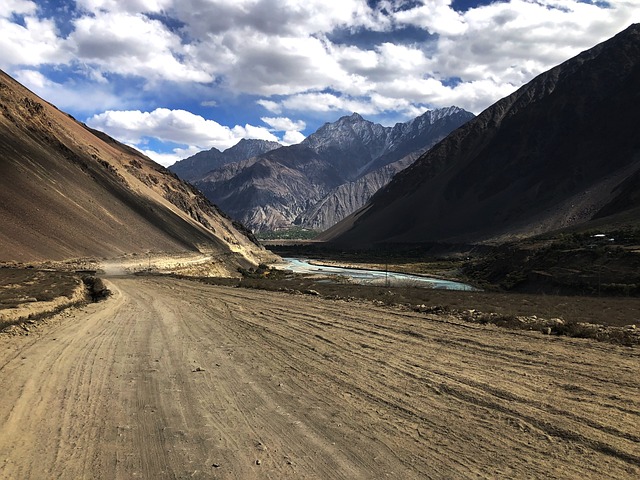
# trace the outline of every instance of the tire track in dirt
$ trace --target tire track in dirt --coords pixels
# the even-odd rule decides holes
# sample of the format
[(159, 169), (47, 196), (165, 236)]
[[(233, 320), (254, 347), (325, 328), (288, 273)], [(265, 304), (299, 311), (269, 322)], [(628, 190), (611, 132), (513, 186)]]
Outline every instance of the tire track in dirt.
[[(455, 380), (460, 385), (446, 386), (446, 392), (454, 396), (458, 396), (463, 402), (470, 403), (517, 417), (516, 425), (525, 425), (529, 429), (539, 429), (545, 437), (551, 435), (561, 440), (569, 438), (590, 448), (599, 449), (608, 455), (617, 456), (634, 465), (638, 465), (637, 446), (638, 437), (632, 433), (638, 415), (633, 415), (630, 421), (625, 422), (626, 432), (602, 424), (600, 416), (597, 421), (578, 415), (567, 409), (559, 409), (549, 402), (531, 401), (527, 398), (508, 393), (516, 388), (521, 391), (527, 390), (527, 386), (522, 384), (522, 378), (514, 385), (507, 385), (506, 389), (499, 389), (491, 386), (491, 378), (484, 383), (459, 378), (455, 369), (441, 372), (431, 370), (430, 374), (439, 374), (441, 378), (446, 378), (450, 383)], [(619, 450), (589, 437), (598, 436), (603, 433), (630, 440), (633, 454)], [(565, 429), (558, 427), (558, 423), (566, 423), (567, 419), (574, 421), (575, 425), (570, 425)], [(573, 432), (574, 428), (583, 429), (587, 427), (587, 437)], [(497, 353), (497, 348), (493, 347), (491, 353), (492, 360), (501, 358)], [(510, 405), (514, 403), (520, 404), (520, 409), (506, 408), (502, 405)], [(558, 369), (547, 362), (542, 362), (546, 370)], [(469, 345), (454, 345), (460, 351), (468, 350)], [(601, 377), (601, 383), (615, 383), (616, 381)], [(580, 412), (580, 405), (576, 404), (568, 406)], [(540, 397), (541, 389), (529, 393)], [(548, 421), (538, 421), (541, 416), (549, 417)], [(324, 340), (322, 336), (314, 332), (313, 337)], [(509, 366), (513, 361), (513, 355), (509, 355)], [(625, 385), (618, 376), (617, 384)], [(512, 349), (507, 345), (502, 345), (506, 351)], [(318, 328), (318, 323), (311, 329), (315, 332)], [(305, 323), (309, 324), (309, 317), (305, 316)], [(396, 373), (407, 375), (402, 369)], [(332, 339), (339, 338), (339, 335), (331, 335)], [(582, 368), (586, 365), (578, 363), (577, 367)], [(550, 399), (552, 395), (542, 395)], [(318, 322), (326, 326), (326, 322)], [(484, 329), (485, 337), (488, 329)], [(632, 400), (634, 392), (630, 392)], [(335, 341), (330, 344), (335, 347)], [(421, 338), (426, 338), (422, 335), (417, 336)], [(524, 338), (531, 338), (530, 334)], [(600, 347), (594, 350), (601, 351)], [(408, 317), (412, 315), (402, 314)], [(537, 341), (541, 340), (538, 336)]]
[(0, 339), (0, 381), (4, 391), (0, 409), (0, 479), (27, 478), (159, 478), (275, 478), (361, 479), (376, 478), (632, 478), (640, 474), (639, 414), (640, 356), (635, 349), (462, 323), (456, 319), (376, 307), (363, 302), (329, 301), (314, 297), (210, 286), (165, 278), (113, 278), (110, 283), (116, 294), (108, 301), (83, 308), (28, 337)]

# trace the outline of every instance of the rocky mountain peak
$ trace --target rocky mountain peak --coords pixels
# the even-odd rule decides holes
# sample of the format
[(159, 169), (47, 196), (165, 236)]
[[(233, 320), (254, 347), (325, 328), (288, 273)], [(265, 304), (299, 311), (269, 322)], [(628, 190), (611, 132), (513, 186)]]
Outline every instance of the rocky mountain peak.
[(343, 120), (341, 121), (359, 122), (365, 121), (365, 120), (359, 113), (355, 112), (353, 112), (350, 116), (346, 116), (342, 117), (339, 121)]
[(326, 123), (302, 142), (303, 145), (319, 153), (329, 150), (360, 150), (366, 152), (370, 161), (393, 150), (407, 135), (411, 137), (422, 134), (429, 127), (449, 118), (458, 123), (462, 118), (465, 122), (474, 116), (456, 105), (444, 108), (431, 110), (405, 123), (398, 123), (392, 127), (385, 127), (367, 120), (357, 113), (342, 117), (333, 123)]
[(459, 107), (455, 106), (446, 107), (432, 110), (428, 111), (414, 119), (411, 123), (420, 123), (433, 124), (440, 120), (444, 118), (462, 114), (467, 112), (463, 109)]
[(349, 116), (344, 116), (332, 123), (326, 123), (315, 132), (307, 137), (302, 144), (317, 152), (322, 152), (327, 150), (336, 148), (342, 150), (351, 148), (355, 145), (359, 145), (373, 154), (380, 148), (379, 144), (383, 144), (386, 133), (386, 129), (381, 125), (365, 120), (359, 113), (354, 113)]
[(222, 152), (228, 162), (240, 161), (256, 156), (281, 147), (283, 146), (277, 142), (259, 139), (246, 139), (242, 138), (237, 144)]

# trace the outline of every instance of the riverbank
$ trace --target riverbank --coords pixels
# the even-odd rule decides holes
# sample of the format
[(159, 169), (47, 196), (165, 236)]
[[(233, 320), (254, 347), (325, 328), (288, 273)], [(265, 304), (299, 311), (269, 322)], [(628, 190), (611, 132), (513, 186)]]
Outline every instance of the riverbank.
[(368, 249), (349, 249), (322, 242), (290, 242), (268, 245), (269, 249), (282, 257), (300, 257), (311, 258), (324, 263), (433, 276), (467, 283), (486, 290), (553, 295), (640, 297), (640, 229), (627, 228), (603, 233), (599, 230), (560, 233), (499, 244), (442, 244), (438, 243), (381, 245)]
[(385, 286), (409, 286), (438, 289), (457, 290), (477, 290), (471, 285), (447, 279), (425, 275), (396, 272), (386, 269), (365, 268), (361, 266), (350, 267), (323, 261), (284, 257), (282, 261), (271, 266), (279, 269), (291, 271), (295, 273), (321, 276), (330, 278), (341, 277), (343, 282), (359, 284)]

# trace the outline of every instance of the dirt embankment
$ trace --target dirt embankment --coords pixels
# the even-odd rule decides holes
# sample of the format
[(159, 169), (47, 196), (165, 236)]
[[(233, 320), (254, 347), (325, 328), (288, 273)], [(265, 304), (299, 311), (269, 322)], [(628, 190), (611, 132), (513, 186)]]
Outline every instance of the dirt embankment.
[[(9, 326), (30, 320), (32, 325), (34, 319), (45, 315), (49, 315), (74, 305), (78, 305), (88, 301), (90, 292), (81, 275), (68, 272), (52, 271), (46, 271), (34, 269), (0, 268), (0, 330)], [(30, 327), (23, 324), (22, 329), (28, 332)]]
[(193, 252), (171, 253), (159, 253), (152, 252), (145, 254), (133, 254), (104, 260), (97, 263), (97, 269), (108, 276), (124, 275), (142, 272), (167, 273), (174, 273), (189, 276), (206, 276), (227, 277), (240, 276), (237, 265), (233, 265), (234, 255), (229, 253), (218, 253), (214, 252), (208, 253)]
[(0, 382), (3, 386), (3, 400), (0, 404), (0, 478), (122, 478), (345, 478), (634, 478), (640, 474), (638, 349), (465, 323), (450, 317), (377, 307), (370, 303), (329, 301), (314, 297), (206, 285), (166, 278), (110, 279), (111, 299), (60, 315), (26, 337), (0, 337)]
[(198, 252), (166, 253), (150, 252), (146, 254), (132, 254), (104, 260), (93, 258), (81, 258), (72, 260), (23, 263), (14, 262), (0, 263), (0, 330), (17, 325), (23, 330), (28, 331), (37, 319), (54, 314), (67, 308), (103, 298), (109, 293), (95, 274), (104, 276), (123, 275), (144, 272), (181, 274), (187, 276), (196, 275), (202, 277), (212, 276), (225, 277), (234, 274), (239, 277), (237, 267), (233, 268), (233, 254), (202, 253)]

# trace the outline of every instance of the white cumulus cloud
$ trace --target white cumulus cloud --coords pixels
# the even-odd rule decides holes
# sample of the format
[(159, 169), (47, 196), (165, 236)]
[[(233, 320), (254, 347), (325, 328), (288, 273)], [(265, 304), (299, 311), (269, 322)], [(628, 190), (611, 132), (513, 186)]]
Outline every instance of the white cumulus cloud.
[(115, 73), (142, 77), (151, 81), (160, 79), (181, 82), (209, 82), (214, 79), (204, 66), (190, 58), (187, 47), (183, 45), (180, 37), (172, 32), (161, 22), (140, 14), (100, 12), (94, 15), (78, 18), (75, 22), (75, 30), (67, 40), (68, 45), (82, 61), (94, 65), (105, 71)]
[(276, 141), (276, 137), (264, 127), (257, 127), (249, 125), (232, 127), (224, 126), (213, 120), (209, 120), (184, 110), (172, 110), (164, 108), (159, 108), (149, 112), (143, 112), (138, 110), (122, 111), (108, 111), (95, 115), (88, 120), (87, 124), (93, 128), (99, 129), (122, 140), (136, 145), (141, 143), (145, 137), (154, 138), (163, 141), (196, 146), (204, 148), (214, 147), (223, 150), (236, 144), (241, 138), (253, 138)]
[(463, 15), (454, 10), (451, 5), (451, 0), (429, 0), (412, 8), (398, 11), (394, 17), (395, 21), (402, 25), (406, 24), (423, 28), (432, 33), (447, 35), (457, 35), (465, 32), (467, 28)]
[(37, 6), (35, 2), (27, 0), (3, 0), (0, 4), (0, 18), (9, 18), (13, 15), (32, 15), (37, 11)]
[(276, 114), (280, 114), (282, 111), (282, 107), (278, 102), (270, 100), (265, 99), (261, 99), (257, 101), (257, 103), (267, 110), (271, 112)]
[(288, 118), (284, 117), (261, 117), (262, 121), (267, 124), (275, 131), (303, 131), (306, 127), (306, 123), (303, 121), (294, 121)]
[(119, 11), (138, 12), (159, 13), (169, 7), (173, 4), (173, 0), (128, 0), (124, 1), (120, 0), (76, 0), (76, 6), (89, 12), (93, 12), (101, 10), (106, 11)]
[(202, 149), (193, 146), (185, 148), (174, 148), (169, 153), (165, 152), (157, 152), (157, 151), (134, 145), (129, 145), (132, 147), (137, 149), (150, 158), (161, 165), (168, 167), (181, 160), (199, 153)]
[[(305, 127), (293, 121), (291, 126), (280, 119), (301, 118), (307, 123), (352, 112), (405, 119), (426, 109), (455, 105), (477, 113), (542, 72), (608, 38), (640, 19), (639, 0), (592, 1), (580, 0), (503, 0), (458, 12), (452, 0), (337, 0), (76, 0), (77, 10), (45, 8), (46, 2), (22, 0), (0, 1), (0, 68), (17, 75), (36, 91), (60, 106), (91, 115), (91, 121), (117, 131), (117, 139), (154, 138), (192, 147), (227, 147), (243, 137), (276, 139), (272, 132), (282, 132), (284, 143), (300, 138)], [(229, 111), (228, 103), (249, 108), (241, 126), (228, 126), (179, 109), (182, 102), (215, 112)], [(269, 112), (267, 127), (254, 126), (265, 112), (255, 113), (256, 104)], [(60, 80), (66, 71), (70, 79)]]
[[(159, 108), (148, 113), (137, 110), (117, 111), (110, 110), (93, 116), (87, 120), (87, 124), (137, 148), (152, 158), (166, 165), (197, 152), (214, 147), (220, 150), (224, 150), (234, 145), (244, 138), (276, 141), (280, 140), (265, 127), (249, 125), (228, 127), (184, 110), (172, 110), (164, 108)], [(174, 149), (170, 154), (153, 151), (146, 147), (150, 138), (169, 143), (185, 145)]]
[[(0, 67), (6, 70), (14, 65), (27, 66), (37, 66), (50, 63), (67, 62), (71, 60), (72, 56), (65, 48), (63, 39), (59, 38), (55, 22), (48, 19), (39, 19), (33, 16), (25, 16), (23, 25), (12, 21), (8, 18), (0, 15)], [(29, 11), (26, 8), (18, 11)]]
[(305, 135), (298, 131), (287, 131), (283, 137), (280, 143), (286, 146), (297, 144), (301, 142), (306, 138)]

